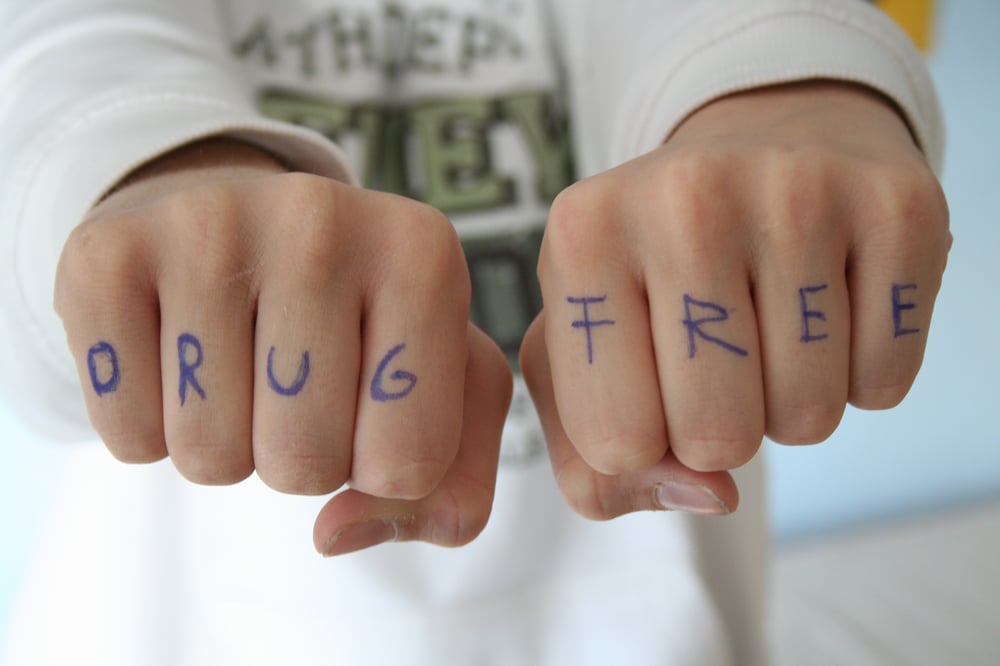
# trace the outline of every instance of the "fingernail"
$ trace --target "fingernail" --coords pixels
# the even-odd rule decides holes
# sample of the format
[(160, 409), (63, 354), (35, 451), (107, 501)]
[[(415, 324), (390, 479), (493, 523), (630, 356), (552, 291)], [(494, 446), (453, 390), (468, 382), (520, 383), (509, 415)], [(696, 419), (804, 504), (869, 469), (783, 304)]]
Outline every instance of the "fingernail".
[(328, 557), (349, 553), (367, 548), (396, 539), (397, 531), (393, 523), (381, 520), (372, 520), (343, 528), (335, 533), (327, 543), (321, 555)]
[(710, 515), (725, 515), (731, 513), (730, 509), (718, 496), (705, 486), (684, 484), (673, 482), (666, 482), (657, 486), (655, 495), (657, 503), (664, 509), (685, 511), (690, 513)]

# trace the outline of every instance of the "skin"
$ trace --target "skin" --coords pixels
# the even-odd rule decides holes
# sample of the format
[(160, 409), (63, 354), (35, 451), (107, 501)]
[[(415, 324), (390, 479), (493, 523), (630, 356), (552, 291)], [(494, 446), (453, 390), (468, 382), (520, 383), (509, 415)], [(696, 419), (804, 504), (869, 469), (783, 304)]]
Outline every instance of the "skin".
[[(940, 188), (895, 108), (863, 88), (817, 81), (725, 97), (694, 113), (656, 150), (568, 188), (553, 204), (538, 270), (546, 306), (524, 338), (521, 365), (543, 423), (556, 479), (570, 506), (585, 516), (604, 520), (630, 511), (673, 508), (712, 514), (736, 510), (739, 494), (728, 471), (752, 458), (765, 434), (786, 443), (820, 442), (834, 430), (848, 401), (862, 408), (889, 408), (903, 398), (920, 365), (932, 308), (950, 243), (946, 208)], [(329, 556), (392, 540), (422, 540), (451, 547), (469, 542), (484, 528), (492, 505), (502, 427), (511, 398), (511, 374), (500, 350), (468, 321), (470, 282), (455, 231), (442, 214), (420, 203), (286, 170), (262, 151), (223, 138), (183, 146), (136, 171), (90, 213), (67, 241), (57, 273), (55, 302), (78, 366), (91, 420), (113, 455), (126, 462), (145, 463), (169, 456), (182, 475), (199, 484), (233, 484), (255, 472), (282, 493), (335, 494), (315, 520), (314, 544)], [(692, 359), (684, 319), (684, 295), (724, 306), (728, 319), (704, 327), (747, 350), (743, 357), (701, 339)], [(91, 389), (87, 350), (100, 340), (116, 346), (122, 384), (103, 396)], [(204, 353), (196, 375), (205, 394), (179, 402), (178, 336), (195, 335)], [(382, 377), (389, 392), (405, 388), (391, 373), (402, 369), (418, 378), (411, 392), (398, 400), (375, 401), (369, 388), (382, 359), (399, 344), (405, 344)], [(593, 363), (588, 363), (580, 306), (566, 299), (604, 294), (589, 316), (616, 322), (592, 329)], [(825, 314), (810, 324), (826, 338), (802, 344), (801, 286), (828, 285), (809, 296), (809, 306)], [(295, 378), (307, 350), (311, 372), (300, 393), (288, 397), (268, 388), (267, 361), (285, 386)], [(918, 285), (905, 293), (907, 326), (920, 332), (893, 337), (892, 284)]]
[[(238, 143), (214, 139), (181, 149), (138, 171), (94, 209), (68, 240), (57, 272), (56, 303), (79, 366), (90, 418), (112, 454), (124, 462), (145, 463), (169, 456), (181, 474), (195, 483), (221, 485), (237, 483), (255, 471), (274, 490), (305, 495), (327, 494), (351, 484), (322, 510), (316, 524), (315, 546), (325, 554), (348, 552), (385, 539), (421, 539), (446, 546), (467, 543), (484, 527), (491, 508), (502, 427), (512, 389), (509, 366), (499, 348), (467, 321), (471, 287), (460, 245), (451, 223), (436, 210), (405, 198), (363, 190), (313, 175), (290, 173), (263, 153)], [(99, 396), (92, 390), (85, 358), (96, 340), (107, 340), (117, 348), (122, 378), (119, 390)], [(181, 375), (177, 339), (186, 332), (201, 341), (204, 361), (195, 374), (207, 397), (200, 399), (190, 385), (184, 406), (177, 397)], [(369, 387), (381, 361), (399, 344), (405, 344), (383, 376), (383, 390), (398, 393), (409, 384), (390, 377), (397, 369), (415, 374), (418, 382), (404, 399), (382, 402), (371, 398)], [(272, 369), (287, 385), (296, 375), (303, 351), (310, 351), (309, 381), (296, 396), (284, 396), (268, 387), (267, 364), (273, 346)], [(194, 351), (188, 348), (185, 362), (194, 364)]]

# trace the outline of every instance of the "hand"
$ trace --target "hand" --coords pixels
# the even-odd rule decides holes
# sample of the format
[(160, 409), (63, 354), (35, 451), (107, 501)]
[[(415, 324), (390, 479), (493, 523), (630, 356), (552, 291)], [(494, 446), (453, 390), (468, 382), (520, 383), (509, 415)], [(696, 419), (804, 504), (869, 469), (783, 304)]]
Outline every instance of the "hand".
[(640, 509), (679, 508), (723, 514), (736, 507), (736, 488), (726, 472), (747, 462), (757, 451), (765, 433), (780, 443), (816, 443), (833, 433), (848, 402), (865, 409), (892, 408), (906, 395), (921, 363), (933, 306), (951, 242), (946, 205), (940, 188), (894, 107), (871, 91), (844, 84), (817, 82), (765, 89), (721, 99), (694, 113), (659, 149), (566, 189), (553, 205), (538, 268), (545, 308), (524, 337), (521, 366), (542, 418), (557, 479), (570, 504), (583, 515), (601, 519)]
[(510, 370), (500, 350), (468, 322), (469, 280), (460, 245), (449, 221), (431, 208), (400, 197), (363, 190), (313, 175), (289, 173), (264, 153), (235, 142), (217, 139), (185, 147), (143, 168), (95, 208), (67, 241), (58, 269), (55, 301), (78, 367), (91, 420), (113, 455), (126, 462), (150, 462), (168, 455), (182, 475), (199, 484), (234, 484), (255, 471), (273, 489), (298, 494), (329, 494), (349, 481), (352, 487), (331, 500), (317, 518), (314, 540), (321, 552), (336, 555), (392, 538), (456, 545), (470, 541), (484, 526), (491, 508), (501, 432), (511, 392)]

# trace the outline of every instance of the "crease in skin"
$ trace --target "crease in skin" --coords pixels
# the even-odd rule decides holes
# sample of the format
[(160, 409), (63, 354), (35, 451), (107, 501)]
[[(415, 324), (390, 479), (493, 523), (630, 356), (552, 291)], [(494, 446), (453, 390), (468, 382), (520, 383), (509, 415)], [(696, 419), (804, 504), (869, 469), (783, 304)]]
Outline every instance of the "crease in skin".
[(257, 273), (260, 267), (260, 262), (255, 264), (223, 279), (223, 286), (228, 287), (239, 282), (251, 282), (251, 278)]
[(348, 531), (357, 527), (377, 522), (392, 528), (393, 534), (391, 538), (386, 541), (396, 542), (400, 541), (402, 533), (401, 527), (405, 525), (410, 525), (416, 522), (417, 517), (415, 512), (407, 512), (391, 518), (381, 518), (363, 519), (340, 528), (335, 532), (325, 544), (321, 552), (324, 557), (332, 557), (331, 552), (336, 545)]
[(399, 538), (399, 529), (400, 525), (404, 525), (409, 526), (415, 523), (417, 519), (416, 513), (412, 511), (397, 515), (391, 522), (396, 532), (396, 537)]

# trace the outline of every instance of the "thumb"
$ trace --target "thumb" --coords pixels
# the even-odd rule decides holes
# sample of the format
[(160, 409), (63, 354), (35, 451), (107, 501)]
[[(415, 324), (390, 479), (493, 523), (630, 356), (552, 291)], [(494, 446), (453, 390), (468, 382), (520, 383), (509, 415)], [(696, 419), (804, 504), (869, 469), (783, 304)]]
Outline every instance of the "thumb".
[(669, 450), (660, 461), (648, 468), (616, 475), (600, 474), (588, 465), (566, 435), (557, 409), (544, 335), (544, 310), (531, 325), (525, 335), (521, 349), (521, 369), (542, 423), (556, 480), (568, 504), (579, 514), (595, 520), (607, 520), (633, 511), (673, 509), (705, 514), (728, 514), (735, 510), (739, 501), (738, 490), (730, 474), (724, 471), (701, 472), (685, 467)]

